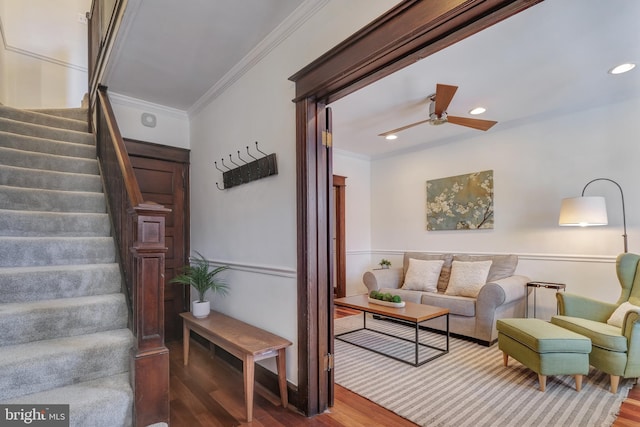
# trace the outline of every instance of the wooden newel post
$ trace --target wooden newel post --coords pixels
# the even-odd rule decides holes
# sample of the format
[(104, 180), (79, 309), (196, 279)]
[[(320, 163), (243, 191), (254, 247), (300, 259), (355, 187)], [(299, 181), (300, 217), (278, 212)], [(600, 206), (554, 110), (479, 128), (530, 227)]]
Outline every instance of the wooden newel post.
[(131, 249), (133, 260), (133, 322), (132, 329), (136, 338), (136, 345), (133, 352), (131, 371), (133, 376), (134, 398), (134, 410), (133, 417), (135, 426), (145, 426), (160, 422), (169, 423), (169, 353), (164, 341), (164, 285), (165, 253), (167, 249), (165, 243), (165, 217), (170, 210), (160, 205), (148, 204), (140, 204), (129, 211), (133, 234), (133, 245)]

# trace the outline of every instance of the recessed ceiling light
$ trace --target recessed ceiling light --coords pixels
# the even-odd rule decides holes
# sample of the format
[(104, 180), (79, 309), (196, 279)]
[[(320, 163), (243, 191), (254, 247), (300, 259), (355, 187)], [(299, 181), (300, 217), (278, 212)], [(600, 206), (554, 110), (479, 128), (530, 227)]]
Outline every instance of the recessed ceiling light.
[(385, 136), (385, 139), (390, 140), (394, 140), (398, 138), (397, 135), (394, 134), (390, 134)]
[(617, 66), (609, 70), (608, 73), (611, 74), (615, 75), (625, 73), (635, 68), (636, 64), (632, 63), (625, 63)]
[(478, 115), (483, 113), (486, 112), (486, 109), (482, 107), (477, 107), (469, 111), (469, 114), (474, 115)]

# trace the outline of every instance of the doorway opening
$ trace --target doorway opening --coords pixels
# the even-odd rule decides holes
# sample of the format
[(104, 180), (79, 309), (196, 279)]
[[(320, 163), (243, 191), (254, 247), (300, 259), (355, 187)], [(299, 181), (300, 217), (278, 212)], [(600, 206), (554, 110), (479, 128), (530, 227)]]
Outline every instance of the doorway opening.
[(331, 179), (331, 126), (324, 106), (359, 89), (536, 4), (543, 0), (438, 1), (428, 2), (409, 0), (402, 2), (294, 75), (289, 79), (295, 82), (297, 183), (297, 237), (298, 351), (298, 407), (309, 416), (323, 412), (331, 403), (333, 385), (332, 380), (331, 355), (326, 352), (332, 347), (333, 292), (331, 286), (331, 226), (330, 222), (331, 186), (327, 185)]

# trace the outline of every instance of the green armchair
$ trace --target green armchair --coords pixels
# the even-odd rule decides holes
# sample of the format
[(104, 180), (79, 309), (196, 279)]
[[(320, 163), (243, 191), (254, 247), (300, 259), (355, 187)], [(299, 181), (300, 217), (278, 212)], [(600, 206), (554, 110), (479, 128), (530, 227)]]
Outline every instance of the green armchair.
[(616, 271), (622, 289), (620, 297), (616, 303), (608, 303), (568, 293), (557, 293), (559, 315), (551, 318), (552, 323), (590, 338), (592, 342), (592, 350), (589, 357), (589, 364), (610, 375), (611, 392), (616, 394), (620, 378), (638, 378), (640, 374), (640, 309), (627, 310), (621, 328), (607, 323), (608, 320), (621, 303), (628, 302), (635, 306), (640, 306), (640, 274), (637, 275), (640, 255), (625, 253), (618, 256), (616, 262)]

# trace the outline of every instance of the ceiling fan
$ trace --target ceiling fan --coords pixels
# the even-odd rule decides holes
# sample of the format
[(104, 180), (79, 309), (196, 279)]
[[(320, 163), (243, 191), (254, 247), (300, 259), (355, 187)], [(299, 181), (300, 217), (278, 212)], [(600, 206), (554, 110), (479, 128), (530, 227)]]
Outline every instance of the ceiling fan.
[(450, 123), (473, 128), (479, 130), (486, 131), (498, 122), (494, 121), (461, 117), (448, 115), (447, 109), (458, 87), (449, 85), (437, 84), (436, 93), (429, 96), (430, 101), (429, 110), (429, 117), (428, 119), (417, 122), (379, 134), (385, 137), (418, 125), (425, 123), (429, 123), (433, 125), (438, 125)]

